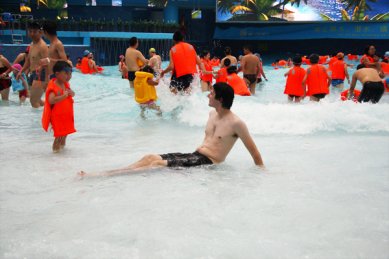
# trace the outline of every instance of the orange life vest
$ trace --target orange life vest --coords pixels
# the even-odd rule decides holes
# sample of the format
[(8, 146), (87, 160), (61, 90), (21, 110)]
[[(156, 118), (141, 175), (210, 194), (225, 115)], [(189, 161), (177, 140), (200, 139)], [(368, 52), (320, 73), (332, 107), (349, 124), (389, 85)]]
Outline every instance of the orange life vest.
[(304, 90), (302, 84), (303, 79), (306, 73), (305, 69), (304, 69), (300, 67), (296, 66), (289, 70), (289, 71), (288, 75), (284, 92), (284, 94), (299, 96), (303, 96), (304, 94)]
[(89, 61), (88, 57), (83, 57), (81, 61), (81, 65), (80, 69), (83, 74), (90, 74), (91, 72), (91, 70), (89, 66)]
[(171, 48), (171, 52), (174, 65), (174, 72), (176, 76), (176, 77), (180, 77), (184, 75), (190, 74), (194, 74), (197, 72), (196, 65), (196, 52), (192, 45), (189, 44), (184, 42), (179, 42)]
[(332, 64), (332, 69), (331, 67), (332, 73), (331, 78), (334, 79), (339, 79), (344, 80), (346, 75), (345, 74), (345, 70), (344, 65), (345, 67), (345, 62), (341, 60), (338, 60)]
[(310, 69), (309, 67), (310, 72), (308, 73), (307, 80), (307, 86), (308, 90), (307, 92), (307, 96), (311, 96), (315, 94), (327, 94), (329, 93), (327, 73), (325, 67), (319, 64), (314, 64), (316, 65), (311, 65)]
[(279, 66), (286, 66), (287, 65), (287, 61), (285, 60), (280, 60), (278, 63)]
[(220, 64), (220, 59), (213, 59), (210, 61), (211, 67), (219, 66)]
[(250, 96), (251, 94), (247, 86), (246, 82), (235, 73), (234, 73), (227, 76), (227, 82), (233, 89), (235, 94), (237, 95), (246, 96)]
[(365, 54), (365, 56), (364, 54), (360, 60), (360, 63), (363, 64), (363, 62), (362, 62), (366, 57), (368, 59), (370, 63), (374, 63), (374, 59), (372, 57)]
[(389, 63), (382, 62), (380, 63), (382, 71), (386, 74), (389, 74)]
[(309, 65), (310, 65), (310, 59), (309, 59), (305, 57), (303, 57), (302, 60), (303, 63)]
[(217, 74), (216, 83), (222, 82), (226, 83), (227, 81), (227, 69), (228, 68), (224, 67), (220, 69)]
[[(348, 100), (349, 94), (349, 89), (346, 90), (342, 92), (341, 93), (341, 100), (344, 101)], [(358, 101), (358, 98), (361, 92), (362, 91), (356, 90), (354, 88), (353, 93), (353, 101), (356, 102)]]
[(357, 60), (358, 59), (358, 55), (347, 54), (348, 59), (351, 60)]
[[(70, 95), (65, 99), (53, 105), (49, 104), (49, 95), (53, 92), (57, 96), (63, 95), (64, 90), (55, 83), (56, 78), (52, 78), (49, 82), (47, 87), (45, 96), (46, 96), (42, 118), (42, 126), (45, 131), (47, 131), (50, 123), (54, 132), (54, 137), (66, 136), (67, 135), (76, 132), (74, 126), (74, 122), (73, 99)], [(65, 89), (70, 89), (69, 83), (65, 83)]]
[[(201, 59), (201, 60), (204, 65), (206, 71), (212, 71), (212, 66), (209, 60)], [(201, 72), (200, 75), (201, 80), (205, 81), (206, 82), (212, 82), (212, 74), (207, 74), (203, 75)]]
[(328, 64), (329, 66), (329, 70), (332, 70), (332, 66), (334, 62), (338, 61), (338, 59), (335, 55), (335, 57), (331, 57)]
[(319, 56), (319, 64), (324, 64), (326, 61), (328, 57), (329, 56)]

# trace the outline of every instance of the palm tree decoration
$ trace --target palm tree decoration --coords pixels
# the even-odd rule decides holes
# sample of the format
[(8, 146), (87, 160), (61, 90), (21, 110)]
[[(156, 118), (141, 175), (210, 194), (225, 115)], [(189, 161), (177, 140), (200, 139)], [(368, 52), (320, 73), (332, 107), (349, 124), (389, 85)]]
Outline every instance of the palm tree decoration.
[(232, 0), (218, 0), (218, 10), (223, 13), (230, 13), (234, 16), (229, 20), (256, 21), (267, 21), (273, 16), (287, 12), (281, 9), (283, 2), (276, 4), (277, 1), (273, 0), (242, 0), (239, 2)]
[(66, 4), (66, 0), (38, 0), (38, 6), (41, 5), (42, 5), (50, 9), (59, 9), (57, 10), (63, 9), (64, 5)]
[[(341, 9), (342, 20), (345, 21), (381, 21), (388, 20), (389, 18), (389, 12), (384, 14), (378, 14), (369, 19), (368, 15), (365, 15), (365, 11), (368, 10), (372, 10), (370, 6), (366, 3), (366, 0), (342, 0), (342, 3), (347, 4), (345, 9)], [(321, 17), (326, 21), (334, 21), (333, 19), (326, 15), (321, 13)], [(351, 10), (349, 9), (354, 8), (352, 14), (350, 15), (348, 14), (347, 10)], [(376, 2), (376, 0), (367, 0), (371, 2)]]

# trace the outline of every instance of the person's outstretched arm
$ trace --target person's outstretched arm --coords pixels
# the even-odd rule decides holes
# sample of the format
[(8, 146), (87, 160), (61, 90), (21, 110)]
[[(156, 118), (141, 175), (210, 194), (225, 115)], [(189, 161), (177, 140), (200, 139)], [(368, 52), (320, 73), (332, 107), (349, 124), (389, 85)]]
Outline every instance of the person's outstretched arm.
[(264, 164), (260, 153), (257, 147), (250, 134), (246, 125), (243, 121), (240, 120), (235, 126), (235, 130), (238, 136), (242, 141), (254, 160), (254, 162), (257, 166), (264, 167)]

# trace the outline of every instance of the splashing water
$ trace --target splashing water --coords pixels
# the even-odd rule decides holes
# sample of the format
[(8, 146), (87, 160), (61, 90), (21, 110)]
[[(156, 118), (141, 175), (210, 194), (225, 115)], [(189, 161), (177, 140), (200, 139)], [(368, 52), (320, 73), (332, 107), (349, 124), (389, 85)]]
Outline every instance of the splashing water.
[(207, 95), (201, 91), (196, 77), (192, 95), (174, 97), (168, 89), (169, 79), (163, 79), (157, 88), (162, 117), (149, 110), (143, 119), (127, 80), (121, 80), (115, 67), (106, 67), (104, 76), (82, 75), (75, 72), (70, 84), (76, 93), (74, 106), (77, 133), (70, 135), (65, 151), (56, 155), (51, 152), (52, 135), (42, 131), (40, 124), (41, 110), (34, 110), (28, 105), (19, 106), (17, 95), (11, 94), (10, 103), (0, 105), (0, 169), (0, 222), (0, 257), (5, 258), (255, 258), (266, 258), (382, 258), (389, 254), (388, 192), (389, 188), (389, 98), (385, 95), (377, 105), (339, 101), (339, 93), (333, 92), (319, 103), (288, 104), (283, 93), (285, 82), (283, 75), (286, 71), (265, 67), (269, 81), (257, 87), (257, 96), (235, 98), (232, 110), (245, 121), (264, 159), (267, 171), (258, 170), (240, 140), (222, 165), (181, 170), (161, 169), (125, 176), (79, 180), (76, 176), (78, 170), (101, 171), (126, 166), (147, 153), (192, 152), (202, 142), (209, 111)]

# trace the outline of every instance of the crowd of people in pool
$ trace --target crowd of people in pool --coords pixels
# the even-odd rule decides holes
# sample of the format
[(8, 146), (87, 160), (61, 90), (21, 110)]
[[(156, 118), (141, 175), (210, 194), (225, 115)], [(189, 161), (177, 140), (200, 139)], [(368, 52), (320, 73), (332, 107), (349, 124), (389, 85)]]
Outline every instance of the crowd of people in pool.
[[(230, 111), (234, 95), (249, 96), (255, 94), (256, 85), (263, 79), (267, 81), (260, 55), (254, 52), (250, 46), (243, 46), (244, 55), (237, 58), (232, 55), (231, 48), (225, 47), (225, 57), (220, 60), (215, 57), (211, 59), (210, 52), (205, 49), (199, 56), (191, 44), (185, 42), (182, 34), (178, 31), (173, 34), (173, 44), (169, 53), (169, 64), (164, 70), (161, 65), (162, 61), (154, 47), (149, 50), (150, 59), (146, 59), (144, 55), (138, 50), (139, 42), (136, 37), (130, 38), (130, 45), (120, 59), (118, 66), (122, 78), (129, 81), (130, 87), (134, 89), (135, 101), (141, 105), (142, 109), (150, 108), (160, 112), (160, 108), (156, 105), (157, 95), (155, 87), (163, 76), (171, 71), (170, 89), (173, 94), (190, 94), (194, 75), (199, 73), (202, 91), (209, 91), (209, 105), (215, 109), (210, 115), (206, 128), (206, 136), (203, 143), (194, 153), (186, 154), (174, 153), (162, 155), (149, 155), (131, 166), (110, 172), (114, 174), (125, 171), (143, 169), (158, 166), (192, 166), (223, 162), (237, 138), (241, 138), (251, 155), (256, 165), (263, 166), (262, 158), (243, 121)], [(75, 132), (73, 106), (73, 98), (75, 94), (71, 89), (69, 83), (72, 73), (72, 64), (65, 52), (64, 46), (57, 36), (55, 22), (47, 21), (42, 25), (32, 21), (28, 26), (28, 35), (33, 41), (24, 53), (20, 53), (12, 64), (4, 56), (0, 54), (0, 83), (2, 100), (8, 100), (10, 86), (19, 93), (20, 101), (24, 102), (28, 96), (34, 109), (43, 106), (42, 125), (46, 132), (51, 124), (54, 134), (53, 152), (58, 152), (65, 146), (67, 135)], [(381, 58), (376, 54), (374, 46), (369, 46), (362, 57), (355, 73), (350, 77), (344, 53), (339, 52), (330, 58), (312, 53), (309, 57), (297, 55), (287, 61), (278, 59), (273, 65), (275, 69), (287, 68), (285, 91), (289, 101), (299, 102), (307, 95), (311, 101), (319, 101), (327, 95), (331, 87), (342, 90), (346, 78), (351, 88), (341, 93), (343, 99), (352, 99), (356, 101), (377, 103), (387, 88), (389, 69), (389, 51)], [(84, 74), (99, 73), (103, 70), (97, 66), (90, 51), (86, 50), (75, 66)], [(358, 80), (363, 86), (361, 91), (354, 90)], [(42, 38), (42, 34), (50, 41), (49, 48)], [(302, 63), (311, 65), (306, 69), (301, 67)], [(356, 59), (355, 55), (348, 55), (348, 59)], [(45, 92), (45, 102), (40, 98)], [(243, 72), (243, 78), (237, 74)]]

